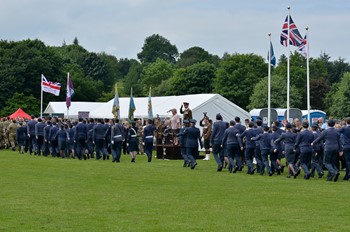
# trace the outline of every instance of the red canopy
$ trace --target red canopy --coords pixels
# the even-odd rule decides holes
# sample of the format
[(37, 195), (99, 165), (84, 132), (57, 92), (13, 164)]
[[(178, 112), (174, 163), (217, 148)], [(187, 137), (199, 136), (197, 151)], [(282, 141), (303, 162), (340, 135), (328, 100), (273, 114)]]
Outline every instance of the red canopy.
[(31, 119), (31, 116), (26, 113), (20, 108), (18, 110), (11, 115), (10, 114), (10, 119), (22, 118)]

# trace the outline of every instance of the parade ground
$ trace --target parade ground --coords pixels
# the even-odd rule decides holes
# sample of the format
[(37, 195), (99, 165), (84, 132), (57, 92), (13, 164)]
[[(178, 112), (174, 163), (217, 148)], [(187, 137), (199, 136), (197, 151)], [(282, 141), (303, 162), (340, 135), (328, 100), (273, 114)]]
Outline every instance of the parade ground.
[(145, 155), (138, 155), (135, 163), (131, 163), (129, 156), (123, 155), (120, 163), (113, 163), (109, 160), (82, 160), (23, 155), (9, 150), (0, 150), (0, 231), (350, 231), (349, 219), (350, 215), (348, 191), (350, 187), (350, 183), (342, 180), (343, 170), (338, 183), (326, 182), (325, 178), (304, 180), (300, 174), (297, 179), (287, 178), (285, 172), (280, 176), (246, 175), (246, 168), (240, 173), (229, 173), (226, 169), (217, 173), (215, 160), (206, 161), (198, 160), (198, 165), (194, 170), (182, 167), (183, 160), (164, 160), (154, 159), (149, 164)]

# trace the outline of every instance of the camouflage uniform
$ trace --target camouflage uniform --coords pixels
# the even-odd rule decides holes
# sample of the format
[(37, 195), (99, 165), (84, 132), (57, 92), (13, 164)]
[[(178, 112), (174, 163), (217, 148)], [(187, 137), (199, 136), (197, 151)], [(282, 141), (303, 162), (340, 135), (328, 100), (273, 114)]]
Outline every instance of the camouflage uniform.
[(4, 124), (3, 118), (1, 121), (0, 119), (0, 148), (4, 148), (5, 140), (4, 133), (5, 135)]
[(10, 126), (11, 120), (9, 118), (5, 120), (4, 123), (4, 135), (5, 147), (8, 148), (10, 147), (9, 137), (8, 128), (9, 124)]
[(15, 150), (16, 144), (16, 132), (19, 127), (19, 126), (16, 121), (12, 121), (7, 128), (9, 141), (9, 146), (11, 146), (12, 150)]

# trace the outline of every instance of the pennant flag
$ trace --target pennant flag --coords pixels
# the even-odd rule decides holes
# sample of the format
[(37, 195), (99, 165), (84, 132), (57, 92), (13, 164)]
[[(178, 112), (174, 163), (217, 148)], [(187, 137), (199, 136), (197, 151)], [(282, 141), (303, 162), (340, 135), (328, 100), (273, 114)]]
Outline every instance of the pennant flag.
[(43, 92), (47, 92), (56, 95), (54, 96), (59, 96), (60, 92), (61, 84), (57, 82), (54, 82), (48, 81), (44, 75), (42, 75), (42, 90)]
[(72, 81), (69, 75), (69, 72), (67, 78), (67, 83), (66, 98), (66, 105), (68, 109), (71, 105), (71, 99), (74, 94), (74, 90)]
[(287, 47), (288, 39), (288, 18), (290, 19), (289, 24), (289, 44), (295, 46), (299, 47), (303, 42), (303, 39), (297, 27), (291, 17), (287, 15), (287, 16), (284, 23), (282, 28), (282, 32), (280, 38), (280, 42), (282, 45)]
[(118, 93), (117, 84), (115, 84), (115, 95), (113, 104), (112, 108), (112, 112), (114, 116), (115, 119), (120, 119), (120, 110), (119, 97)]
[(135, 121), (134, 120), (134, 112), (136, 109), (132, 94), (132, 87), (131, 89), (131, 94), (130, 98), (129, 111), (128, 118), (129, 122)]
[(307, 58), (308, 54), (308, 46), (307, 35), (305, 35), (303, 42), (298, 48), (302, 55), (306, 58)]
[(151, 88), (150, 86), (148, 101), (148, 118), (152, 120), (153, 120), (153, 113), (152, 109), (151, 94)]
[[(270, 59), (270, 64), (274, 66), (276, 65), (276, 56), (275, 58), (273, 47), (272, 42), (270, 42), (270, 50), (268, 51), (268, 55), (267, 60), (269, 61)], [(269, 51), (271, 51), (271, 57), (269, 57)]]

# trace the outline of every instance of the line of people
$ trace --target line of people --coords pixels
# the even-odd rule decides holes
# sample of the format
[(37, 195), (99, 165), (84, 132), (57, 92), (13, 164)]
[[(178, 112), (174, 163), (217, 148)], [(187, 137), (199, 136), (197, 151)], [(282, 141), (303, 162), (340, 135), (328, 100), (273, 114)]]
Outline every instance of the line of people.
[(138, 122), (127, 123), (121, 124), (118, 119), (113, 120), (91, 119), (87, 120), (79, 117), (78, 121), (65, 121), (55, 118), (50, 117), (43, 119), (32, 116), (30, 120), (26, 122), (22, 120), (12, 120), (7, 128), (9, 132), (9, 138), (13, 138), (8, 141), (6, 146), (6, 140), (3, 140), (4, 147), (12, 147), (14, 151), (18, 145), (19, 153), (25, 153), (29, 152), (29, 154), (66, 158), (88, 159), (93, 158), (107, 160), (112, 153), (113, 162), (120, 162), (122, 149), (124, 154), (129, 153), (131, 157), (131, 162), (135, 162), (136, 156), (142, 146), (142, 151), (148, 156), (148, 162), (152, 161), (153, 141), (155, 127), (152, 120), (146, 120), (144, 126)]

